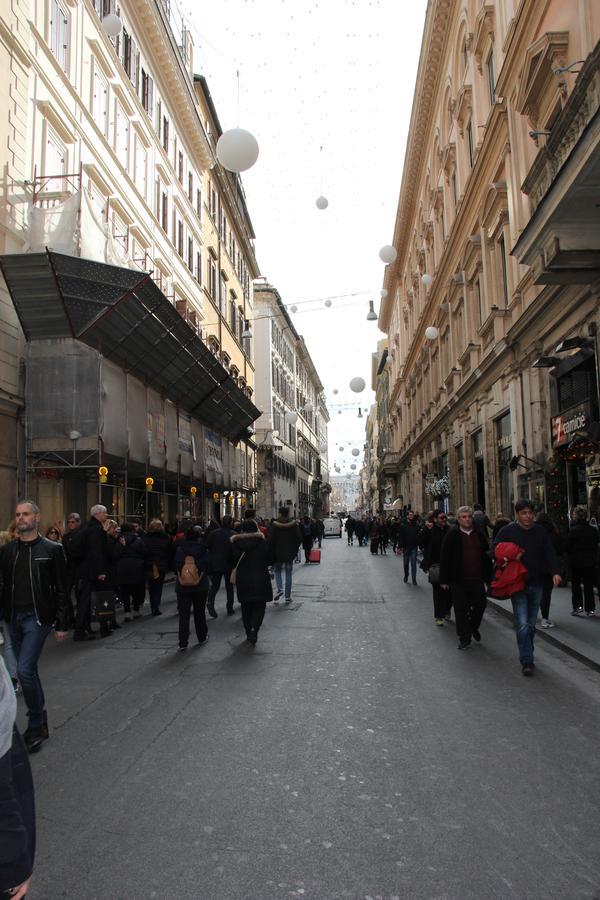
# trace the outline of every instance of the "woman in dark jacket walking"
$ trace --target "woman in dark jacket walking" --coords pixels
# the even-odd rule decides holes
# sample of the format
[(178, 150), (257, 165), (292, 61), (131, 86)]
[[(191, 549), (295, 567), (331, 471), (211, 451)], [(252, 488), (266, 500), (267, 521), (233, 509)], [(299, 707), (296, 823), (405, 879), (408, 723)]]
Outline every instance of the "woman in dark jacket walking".
[(233, 561), (236, 566), (235, 577), (238, 598), (242, 608), (242, 617), (248, 641), (251, 645), (255, 645), (265, 612), (266, 604), (273, 599), (272, 584), (268, 568), (271, 563), (270, 552), (265, 536), (260, 531), (256, 522), (252, 517), (254, 511), (248, 510), (241, 528), (241, 533), (233, 535), (231, 539), (233, 555)]
[[(594, 585), (596, 578), (596, 563), (598, 547), (598, 530), (587, 522), (587, 508), (583, 506), (577, 506), (573, 511), (573, 524), (565, 538), (565, 552), (571, 568), (572, 594), (572, 615), (578, 615), (584, 611), (589, 616), (595, 615), (595, 608)], [(583, 605), (581, 586), (583, 581)]]
[(148, 530), (142, 538), (147, 551), (146, 568), (148, 591), (152, 615), (157, 616), (161, 615), (160, 605), (165, 577), (166, 573), (171, 570), (173, 561), (173, 545), (160, 519), (154, 519), (149, 522)]
[(116, 572), (116, 579), (120, 599), (123, 603), (125, 615), (123, 621), (131, 621), (131, 607), (133, 603), (133, 614), (134, 618), (140, 617), (145, 595), (145, 572), (147, 552), (143, 541), (136, 533), (131, 524), (126, 523), (122, 526), (119, 541), (123, 547), (123, 553), (117, 561)]
[[(554, 624), (549, 617), (551, 598), (553, 587), (553, 579), (551, 574), (545, 573), (543, 577), (543, 591), (540, 606), (542, 621), (542, 627), (547, 628), (553, 628)], [(561, 538), (549, 515), (545, 512), (541, 511), (536, 514), (536, 523), (541, 525), (548, 533), (551, 542), (554, 548), (557, 558), (561, 559), (562, 555), (562, 543)]]
[(190, 632), (190, 613), (193, 609), (194, 624), (199, 645), (205, 643), (209, 636), (206, 620), (206, 605), (209, 587), (207, 574), (208, 560), (208, 552), (200, 531), (196, 528), (191, 528), (186, 534), (184, 539), (177, 544), (174, 562), (176, 574), (176, 590), (179, 618), (179, 651), (185, 651), (188, 645)]
[(443, 540), (450, 529), (447, 523), (446, 513), (442, 510), (436, 509), (417, 535), (418, 544), (423, 550), (423, 569), (429, 573), (429, 579), (432, 586), (435, 624), (443, 627), (444, 621), (451, 622), (450, 613), (452, 605), (450, 592), (442, 589), (439, 582), (439, 567), (441, 556), (441, 548)]

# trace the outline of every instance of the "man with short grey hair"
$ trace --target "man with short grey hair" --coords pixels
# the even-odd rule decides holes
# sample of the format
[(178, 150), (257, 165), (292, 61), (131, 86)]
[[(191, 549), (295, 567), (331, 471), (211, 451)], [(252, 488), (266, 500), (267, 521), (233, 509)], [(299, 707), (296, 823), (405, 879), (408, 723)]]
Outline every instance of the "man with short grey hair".
[[(74, 641), (94, 640), (95, 636), (90, 630), (91, 602), (92, 591), (101, 590), (109, 572), (109, 568), (107, 556), (107, 537), (104, 528), (104, 523), (108, 517), (107, 508), (101, 504), (91, 506), (90, 517), (85, 527), (85, 553), (80, 569), (81, 577), (75, 628), (73, 637)], [(102, 624), (99, 636), (104, 637), (110, 635), (110, 628), (108, 622)]]
[(486, 584), (490, 579), (492, 571), (492, 562), (488, 555), (489, 544), (485, 535), (474, 528), (472, 507), (462, 505), (457, 512), (457, 526), (451, 529), (443, 540), (440, 561), (440, 587), (445, 590), (449, 590), (455, 611), (456, 629), (459, 640), (458, 648), (464, 651), (471, 643), (471, 638), (478, 642), (482, 639), (479, 630), (486, 605)]

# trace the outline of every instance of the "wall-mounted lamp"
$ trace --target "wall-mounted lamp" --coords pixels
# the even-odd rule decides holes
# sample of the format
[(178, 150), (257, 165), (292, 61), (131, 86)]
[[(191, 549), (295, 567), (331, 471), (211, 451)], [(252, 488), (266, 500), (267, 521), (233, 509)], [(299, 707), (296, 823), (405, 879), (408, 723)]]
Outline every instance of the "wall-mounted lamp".
[(562, 67), (558, 67), (552, 70), (554, 75), (558, 76), (566, 72), (573, 74), (578, 74), (578, 72), (573, 72), (573, 67), (577, 65), (581, 65), (585, 63), (585, 60), (577, 60), (567, 65)]
[(367, 321), (376, 321), (378, 317), (374, 310), (374, 301), (370, 300), (369, 303), (369, 311), (367, 315)]
[(251, 338), (252, 336), (249, 320), (245, 318), (244, 330), (243, 328), (242, 335), (241, 334), (242, 339)]
[(558, 357), (552, 356), (542, 356), (535, 360), (532, 364), (532, 368), (553, 368), (558, 365), (561, 361)]
[(537, 140), (538, 137), (543, 136), (548, 136), (552, 133), (551, 132), (547, 130), (543, 130), (539, 131), (529, 131), (529, 135), (532, 139)]

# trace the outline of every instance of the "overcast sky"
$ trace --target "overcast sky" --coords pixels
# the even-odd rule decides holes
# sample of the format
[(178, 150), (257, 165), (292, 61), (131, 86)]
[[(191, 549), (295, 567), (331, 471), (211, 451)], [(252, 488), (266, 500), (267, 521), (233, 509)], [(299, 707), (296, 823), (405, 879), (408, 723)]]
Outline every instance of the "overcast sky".
[[(379, 248), (392, 238), (427, 0), (218, 0), (207, 13), (192, 10), (189, 0), (178, 0), (182, 12), (191, 22), (196, 48), (196, 69), (206, 76), (224, 130), (238, 125), (252, 132), (260, 144), (258, 163), (242, 176), (257, 240), (256, 247), (260, 271), (277, 288), (286, 304), (297, 304), (299, 310), (292, 317), (299, 333), (303, 335), (324, 385), (331, 416), (329, 431), (330, 465), (343, 462), (343, 471), (353, 462), (348, 444), (361, 447), (364, 441), (364, 419), (358, 419), (358, 408), (337, 411), (335, 403), (361, 404), (365, 414), (373, 400), (370, 385), (371, 356), (381, 335), (375, 323), (365, 321), (370, 299), (378, 310), (384, 267), (378, 257)], [(368, 390), (358, 396), (347, 385), (355, 374), (365, 378)], [(321, 193), (329, 200), (329, 208), (319, 212), (314, 202)], [(326, 298), (332, 298), (331, 308), (323, 306)]]

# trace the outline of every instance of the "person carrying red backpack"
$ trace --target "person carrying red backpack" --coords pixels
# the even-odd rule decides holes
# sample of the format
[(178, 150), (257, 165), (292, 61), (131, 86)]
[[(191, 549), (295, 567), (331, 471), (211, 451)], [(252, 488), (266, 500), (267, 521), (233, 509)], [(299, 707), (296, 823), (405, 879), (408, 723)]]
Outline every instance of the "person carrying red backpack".
[(525, 550), (517, 544), (512, 542), (501, 542), (494, 547), (494, 555), (496, 562), (495, 574), (490, 586), (490, 596), (500, 599), (507, 599), (517, 592), (524, 590), (527, 582), (528, 569), (520, 562)]

